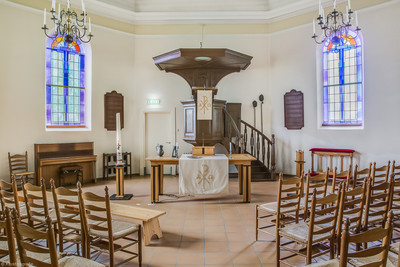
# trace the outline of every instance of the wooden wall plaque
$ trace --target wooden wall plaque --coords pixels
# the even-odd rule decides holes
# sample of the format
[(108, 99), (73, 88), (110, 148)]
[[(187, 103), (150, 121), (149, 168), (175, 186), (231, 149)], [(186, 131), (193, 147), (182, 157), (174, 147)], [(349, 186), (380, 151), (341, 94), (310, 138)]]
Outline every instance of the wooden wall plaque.
[(109, 131), (115, 131), (116, 129), (116, 113), (120, 113), (121, 127), (122, 128), (124, 128), (124, 98), (122, 94), (115, 92), (117, 91), (111, 91), (113, 92), (106, 93), (104, 96), (104, 127)]
[(304, 127), (304, 103), (303, 94), (301, 91), (297, 91), (293, 88), (292, 90), (284, 95), (284, 107), (285, 123), (285, 127), (290, 130), (296, 130), (300, 129)]

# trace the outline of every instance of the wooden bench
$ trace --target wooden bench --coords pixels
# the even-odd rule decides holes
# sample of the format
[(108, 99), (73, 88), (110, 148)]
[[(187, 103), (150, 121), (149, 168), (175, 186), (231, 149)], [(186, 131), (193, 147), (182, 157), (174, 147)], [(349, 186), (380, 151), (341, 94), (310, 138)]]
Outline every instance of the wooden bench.
[[(162, 233), (159, 222), (158, 217), (166, 214), (166, 212), (158, 210), (139, 207), (130, 205), (111, 202), (111, 212), (113, 216), (118, 216), (132, 219), (142, 221), (143, 229), (143, 239), (146, 246), (150, 244), (151, 239), (154, 235), (158, 238), (162, 238)], [(52, 192), (47, 191), (47, 198), (48, 202), (53, 202), (53, 197)], [(24, 201), (23, 191), (18, 191), (18, 196), (19, 200)]]
[[(321, 148), (312, 148), (310, 149), (311, 155), (311, 172), (314, 174), (318, 174), (323, 172), (323, 161), (324, 157), (329, 157), (330, 159), (330, 163), (329, 168), (332, 173), (335, 166), (333, 166), (333, 158), (336, 157), (340, 157), (340, 173), (343, 172), (343, 166), (344, 158), (349, 158), (350, 164), (352, 167), (353, 159), (353, 155), (355, 152), (355, 150), (347, 149), (341, 149)], [(319, 166), (318, 170), (314, 170), (314, 158), (315, 154), (319, 159)]]

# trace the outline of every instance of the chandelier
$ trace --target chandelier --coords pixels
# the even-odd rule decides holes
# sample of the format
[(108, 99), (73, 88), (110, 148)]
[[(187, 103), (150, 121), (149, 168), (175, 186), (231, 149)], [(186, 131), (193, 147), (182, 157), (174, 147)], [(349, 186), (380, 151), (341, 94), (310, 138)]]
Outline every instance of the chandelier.
[(331, 42), (335, 45), (339, 45), (341, 37), (347, 35), (349, 30), (352, 26), (353, 14), (355, 15), (355, 22), (356, 26), (355, 29), (357, 32), (361, 30), (358, 26), (358, 19), (357, 12), (353, 12), (351, 9), (351, 5), (350, 0), (348, 0), (348, 3), (346, 7), (346, 13), (344, 14), (340, 11), (336, 10), (336, 0), (334, 0), (333, 11), (331, 12), (325, 17), (324, 10), (321, 3), (321, 0), (319, 0), (319, 15), (317, 18), (317, 22), (320, 26), (323, 33), (322, 38), (316, 35), (316, 19), (313, 20), (313, 35), (312, 37), (316, 43), (321, 44), (325, 42), (328, 38), (332, 38)]
[(48, 38), (55, 39), (58, 37), (64, 37), (64, 41), (69, 44), (75, 40), (79, 40), (84, 43), (89, 43), (93, 35), (91, 33), (91, 25), (90, 16), (87, 24), (87, 14), (85, 10), (85, 6), (83, 0), (81, 0), (82, 6), (82, 13), (80, 14), (81, 18), (78, 18), (78, 14), (70, 8), (70, 0), (68, 0), (67, 5), (67, 10), (61, 10), (61, 4), (58, 5), (58, 13), (55, 8), (56, 5), (55, 0), (52, 0), (52, 7), (50, 11), (51, 15), (51, 20), (55, 23), (54, 31), (54, 35), (49, 35), (48, 32), (49, 29), (46, 25), (46, 7), (44, 10), (44, 24), (42, 28), (45, 34)]

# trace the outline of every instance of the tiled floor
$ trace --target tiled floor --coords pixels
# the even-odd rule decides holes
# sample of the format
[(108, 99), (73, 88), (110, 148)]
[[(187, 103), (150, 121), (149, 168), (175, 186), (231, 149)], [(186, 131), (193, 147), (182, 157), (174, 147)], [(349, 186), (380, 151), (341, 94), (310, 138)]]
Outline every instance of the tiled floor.
[[(178, 198), (173, 196), (178, 194), (178, 177), (172, 176), (165, 176), (164, 195), (160, 197), (161, 203), (150, 205), (150, 181), (149, 176), (138, 176), (125, 180), (125, 193), (133, 193), (134, 197), (128, 201), (119, 202), (154, 209), (164, 210), (168, 213), (160, 218), (160, 223), (163, 233), (163, 239), (153, 239), (150, 246), (143, 246), (143, 266), (232, 266), (276, 266), (275, 255), (275, 243), (272, 236), (259, 235), (264, 241), (255, 241), (255, 204), (267, 202), (276, 201), (276, 194), (277, 182), (262, 182), (252, 183), (252, 203), (242, 203), (242, 197), (238, 193), (238, 179), (230, 179), (230, 195), (183, 196)], [(111, 179), (107, 181), (102, 181), (97, 184), (86, 184), (83, 191), (88, 190), (98, 194), (104, 194), (104, 185), (108, 186), (111, 194), (115, 192), (115, 181)], [(109, 258), (101, 255), (97, 260), (107, 263)], [(136, 266), (136, 260), (123, 266)], [(297, 261), (298, 265), (304, 265), (302, 261)]]

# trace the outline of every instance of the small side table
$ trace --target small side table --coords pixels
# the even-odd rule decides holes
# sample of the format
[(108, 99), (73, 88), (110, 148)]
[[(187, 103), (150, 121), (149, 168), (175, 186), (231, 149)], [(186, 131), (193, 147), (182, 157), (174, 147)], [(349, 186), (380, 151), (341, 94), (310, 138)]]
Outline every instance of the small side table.
[(133, 196), (133, 194), (124, 194), (124, 172), (125, 164), (123, 165), (117, 165), (115, 166), (116, 172), (116, 194), (114, 194), (110, 196), (110, 200), (128, 200), (132, 198)]

